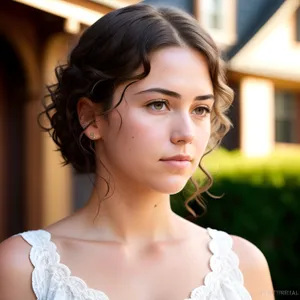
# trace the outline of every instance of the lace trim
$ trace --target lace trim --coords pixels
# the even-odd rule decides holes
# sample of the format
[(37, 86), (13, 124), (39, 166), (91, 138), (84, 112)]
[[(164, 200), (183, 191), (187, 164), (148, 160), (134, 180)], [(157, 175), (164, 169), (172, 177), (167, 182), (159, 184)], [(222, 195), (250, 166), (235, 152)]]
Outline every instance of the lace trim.
[[(34, 267), (32, 275), (32, 286), (35, 294), (38, 300), (51, 299), (55, 296), (58, 290), (62, 291), (66, 294), (72, 295), (75, 299), (90, 300), (109, 300), (108, 296), (101, 291), (89, 288), (83, 280), (76, 276), (72, 276), (69, 268), (60, 262), (60, 256), (57, 252), (57, 247), (51, 240), (51, 234), (43, 230), (31, 231), (20, 234), (32, 247), (30, 253), (30, 259)], [(251, 297), (243, 285), (244, 283), (243, 275), (239, 269), (239, 260), (237, 255), (233, 252), (232, 247), (233, 242), (231, 237), (225, 232), (207, 228), (208, 233), (211, 238), (208, 246), (212, 254), (209, 261), (209, 265), (211, 270), (204, 278), (204, 284), (192, 290), (190, 297), (184, 300), (202, 300), (214, 294), (219, 297), (213, 299), (220, 299), (221, 295), (223, 299), (240, 299), (251, 300)], [(221, 289), (224, 295), (219, 294)]]
[[(217, 294), (222, 287), (221, 284), (226, 287), (234, 285), (241, 297), (240, 299), (251, 299), (250, 294), (245, 290), (243, 276), (239, 268), (239, 259), (235, 252), (232, 251), (233, 242), (232, 238), (226, 232), (213, 229), (207, 227), (208, 234), (210, 235), (211, 239), (208, 246), (212, 254), (209, 261), (209, 265), (211, 270), (204, 278), (204, 284), (194, 289), (191, 293), (189, 298), (184, 300), (201, 300), (215, 293)], [(224, 298), (227, 299), (234, 299), (232, 298)]]
[[(32, 247), (30, 251), (30, 260), (34, 268), (32, 275), (32, 286), (35, 294), (38, 300), (51, 299), (54, 297), (58, 290), (62, 290), (65, 289), (65, 293), (71, 295), (77, 299), (86, 300), (109, 300), (108, 296), (103, 292), (89, 288), (83, 280), (76, 276), (72, 276), (69, 268), (60, 262), (60, 255), (58, 254), (56, 245), (51, 240), (51, 235), (49, 232), (42, 230), (31, 231), (20, 234)], [(55, 284), (51, 289), (51, 284)], [(51, 290), (47, 290), (50, 286)]]

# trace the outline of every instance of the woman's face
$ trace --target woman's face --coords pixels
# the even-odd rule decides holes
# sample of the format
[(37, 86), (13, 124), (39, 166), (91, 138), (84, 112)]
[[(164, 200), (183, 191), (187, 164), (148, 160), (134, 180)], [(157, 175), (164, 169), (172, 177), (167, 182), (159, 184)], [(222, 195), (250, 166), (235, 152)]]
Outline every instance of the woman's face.
[[(128, 184), (168, 194), (173, 194), (180, 191), (195, 171), (206, 148), (210, 135), (210, 112), (213, 106), (213, 89), (209, 74), (208, 68), (205, 58), (199, 53), (188, 48), (170, 47), (154, 52), (151, 56), (151, 72), (146, 78), (133, 84), (126, 90), (123, 100), (120, 105), (109, 114), (107, 121), (101, 121), (102, 141), (97, 149), (99, 157), (115, 180), (122, 180)], [(114, 106), (119, 100), (126, 84), (118, 87), (114, 94), (113, 102)]]

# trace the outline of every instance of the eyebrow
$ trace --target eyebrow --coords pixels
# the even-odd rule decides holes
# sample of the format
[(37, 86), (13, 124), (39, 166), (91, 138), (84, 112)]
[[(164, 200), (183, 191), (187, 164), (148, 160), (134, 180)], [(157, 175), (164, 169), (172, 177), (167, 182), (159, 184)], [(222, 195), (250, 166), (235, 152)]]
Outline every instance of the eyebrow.
[[(180, 99), (182, 98), (182, 96), (176, 92), (169, 90), (161, 88), (149, 88), (151, 89), (144, 90), (137, 93), (135, 94), (151, 93), (159, 93), (172, 97)], [(213, 99), (214, 101), (214, 95), (213, 94), (209, 94), (205, 95), (196, 96), (194, 99), (194, 100), (198, 100), (200, 101), (209, 99)]]

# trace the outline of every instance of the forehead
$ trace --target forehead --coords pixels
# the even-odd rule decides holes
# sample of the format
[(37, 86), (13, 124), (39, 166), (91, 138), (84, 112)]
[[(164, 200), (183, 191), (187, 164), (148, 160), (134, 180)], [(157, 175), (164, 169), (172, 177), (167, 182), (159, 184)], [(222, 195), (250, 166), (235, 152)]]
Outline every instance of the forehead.
[[(205, 57), (198, 51), (189, 48), (179, 47), (169, 47), (153, 52), (150, 57), (151, 70), (149, 75), (147, 77), (132, 86), (136, 89), (149, 88), (149, 86), (158, 86), (174, 90), (181, 91), (181, 93), (187, 92), (196, 93), (197, 95), (202, 92), (205, 93), (212, 93), (213, 91), (207, 62)], [(138, 70), (139, 73), (142, 70)]]

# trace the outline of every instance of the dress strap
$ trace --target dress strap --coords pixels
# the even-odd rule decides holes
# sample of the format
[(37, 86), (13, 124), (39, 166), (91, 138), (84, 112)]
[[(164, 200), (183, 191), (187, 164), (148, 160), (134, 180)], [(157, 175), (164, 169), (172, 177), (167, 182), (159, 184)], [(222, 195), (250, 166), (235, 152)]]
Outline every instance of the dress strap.
[(212, 254), (209, 261), (209, 265), (211, 270), (204, 278), (204, 284), (194, 289), (191, 293), (190, 298), (184, 300), (220, 299), (225, 300), (225, 299), (236, 300), (252, 300), (250, 295), (243, 285), (243, 276), (238, 266), (239, 265), (239, 261), (238, 257), (232, 248), (233, 244), (233, 239), (228, 233), (215, 229), (207, 228), (207, 232), (211, 239), (208, 244), (208, 247)]
[(25, 232), (19, 234), (25, 241), (33, 247), (41, 247), (46, 245), (49, 244), (50, 238), (51, 238), (50, 234), (46, 231), (42, 230), (34, 230)]
[(32, 274), (32, 287), (35, 294), (38, 300), (43, 299), (47, 299), (47, 293), (49, 282), (49, 278), (50, 274), (46, 271), (53, 266), (55, 266), (59, 261), (59, 256), (56, 250), (55, 244), (51, 242), (51, 236), (49, 232), (42, 230), (36, 230), (34, 231), (29, 231), (19, 234), (26, 242), (32, 246), (30, 252), (29, 258), (34, 268)]
[(225, 295), (225, 299), (240, 300), (251, 300), (252, 298), (250, 294), (246, 289), (244, 285), (244, 278), (242, 273), (239, 267), (239, 259), (237, 255), (233, 250), (233, 240), (231, 236), (227, 233), (219, 230), (208, 229), (209, 234), (212, 238), (209, 247), (213, 254), (210, 263), (212, 270), (216, 270), (211, 274), (216, 274), (213, 276), (219, 277), (220, 287), (223, 295)]
[(209, 244), (209, 248), (213, 255), (212, 256), (210, 262), (210, 266), (213, 271), (213, 273), (221, 275), (223, 279), (225, 278), (233, 282), (239, 283), (243, 286), (244, 282), (243, 276), (239, 268), (239, 259), (237, 255), (233, 250), (233, 240), (231, 236), (227, 233), (223, 231), (214, 229), (208, 228), (208, 232), (211, 238), (211, 240)]
[(30, 260), (34, 267), (36, 267), (42, 264), (51, 265), (55, 264), (59, 262), (59, 257), (56, 246), (51, 240), (51, 236), (49, 232), (42, 230), (31, 231), (25, 232), (20, 234), (24, 240), (32, 246), (30, 253)]
[(19, 234), (24, 240), (32, 246), (30, 253), (30, 260), (34, 268), (32, 275), (32, 288), (38, 300), (59, 300), (63, 299), (100, 300), (110, 300), (103, 292), (89, 288), (83, 280), (75, 276), (72, 276), (69, 268), (60, 262), (60, 257), (55, 244), (51, 239), (51, 234), (44, 230), (37, 230), (35, 231), (30, 231)]

